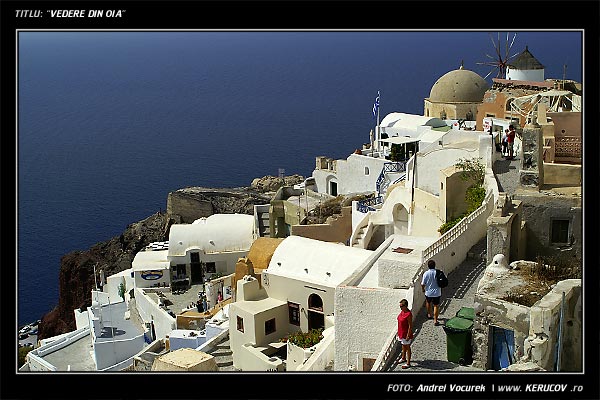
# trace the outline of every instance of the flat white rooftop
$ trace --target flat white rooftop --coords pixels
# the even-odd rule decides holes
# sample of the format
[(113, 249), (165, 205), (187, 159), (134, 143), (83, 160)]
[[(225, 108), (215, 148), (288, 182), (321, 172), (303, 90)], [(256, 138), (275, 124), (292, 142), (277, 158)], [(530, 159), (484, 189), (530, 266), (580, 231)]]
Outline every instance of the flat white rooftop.
[(93, 356), (93, 350), (91, 334), (88, 334), (68, 346), (46, 355), (42, 357), (43, 359), (56, 367), (58, 371), (96, 371), (95, 362)]

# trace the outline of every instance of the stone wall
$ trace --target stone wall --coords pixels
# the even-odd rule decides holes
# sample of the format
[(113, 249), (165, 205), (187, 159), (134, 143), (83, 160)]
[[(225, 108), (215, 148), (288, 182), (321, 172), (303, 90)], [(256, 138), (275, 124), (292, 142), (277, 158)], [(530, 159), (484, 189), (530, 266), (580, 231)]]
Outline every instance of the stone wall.
[[(577, 258), (582, 259), (583, 224), (582, 219), (582, 203), (581, 196), (572, 196), (562, 195), (551, 192), (516, 191), (514, 198), (523, 201), (523, 220), (527, 221), (526, 228), (527, 242), (525, 258), (532, 261), (539, 255), (548, 256), (558, 256), (566, 258)], [(559, 247), (551, 243), (552, 220), (561, 219), (570, 221), (570, 247)]]
[(169, 193), (167, 201), (167, 214), (170, 219), (176, 223), (191, 223), (197, 219), (215, 214), (224, 213), (235, 213), (252, 215), (254, 212), (254, 205), (268, 204), (271, 196), (245, 188), (221, 189), (212, 189), (196, 187), (191, 187), (182, 189)]

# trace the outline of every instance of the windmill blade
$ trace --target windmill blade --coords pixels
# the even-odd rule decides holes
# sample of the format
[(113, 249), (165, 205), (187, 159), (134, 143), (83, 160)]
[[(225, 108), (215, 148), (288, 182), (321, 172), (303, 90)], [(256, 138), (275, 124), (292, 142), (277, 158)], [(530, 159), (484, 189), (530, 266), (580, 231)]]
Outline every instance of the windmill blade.
[(490, 39), (497, 54), (499, 55), (499, 52), (495, 42), (494, 41), (494, 40), (492, 36), (490, 32), (489, 37), (490, 35)]
[(505, 59), (507, 59), (509, 54), (509, 48), (508, 44), (509, 40), (509, 32), (507, 32), (505, 44)]
[(492, 73), (494, 70), (493, 68), (492, 71), (491, 69), (489, 73), (488, 71), (488, 74), (483, 78), (484, 80), (488, 78)]
[(513, 45), (517, 35), (516, 32), (514, 35), (511, 43), (509, 49), (510, 51), (510, 47), (511, 49)]

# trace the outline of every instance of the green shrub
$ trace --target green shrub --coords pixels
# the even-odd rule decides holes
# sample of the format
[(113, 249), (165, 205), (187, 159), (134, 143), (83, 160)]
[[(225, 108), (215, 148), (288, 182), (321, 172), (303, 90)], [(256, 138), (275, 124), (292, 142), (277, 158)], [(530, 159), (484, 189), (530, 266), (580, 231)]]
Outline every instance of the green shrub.
[(23, 347), (18, 348), (18, 368), (22, 367), (25, 363), (25, 359), (27, 354), (34, 348), (32, 347), (25, 346)]
[(124, 300), (125, 300), (126, 286), (124, 282), (121, 282), (119, 285), (118, 289), (118, 293), (120, 297)]
[(279, 340), (282, 342), (290, 342), (304, 349), (309, 348), (315, 345), (320, 342), (323, 338), (322, 331), (324, 330), (320, 328), (321, 329), (313, 329), (305, 333), (301, 331), (291, 333), (287, 336)]
[(458, 217), (448, 221), (443, 224), (438, 228), (438, 232), (443, 235), (445, 233), (458, 223), (466, 216), (469, 214), (462, 214)]
[(469, 187), (466, 191), (465, 200), (468, 206), (466, 214), (468, 215), (474, 211), (481, 206), (485, 197), (486, 191), (484, 187), (480, 186), (474, 186)]

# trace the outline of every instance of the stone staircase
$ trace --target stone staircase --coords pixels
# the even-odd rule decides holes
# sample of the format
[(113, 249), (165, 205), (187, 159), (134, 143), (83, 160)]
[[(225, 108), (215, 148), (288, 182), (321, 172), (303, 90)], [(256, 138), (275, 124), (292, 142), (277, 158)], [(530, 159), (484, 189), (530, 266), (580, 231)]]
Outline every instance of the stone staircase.
[[(366, 232), (368, 228), (368, 225), (361, 228), (355, 237), (353, 242), (351, 246), (354, 247), (363, 247), (363, 239)], [(360, 243), (360, 246), (356, 246), (359, 245)]]
[(218, 343), (209, 353), (214, 357), (218, 367), (219, 371), (234, 371), (236, 370), (233, 365), (232, 351), (230, 348), (229, 336), (227, 338)]

